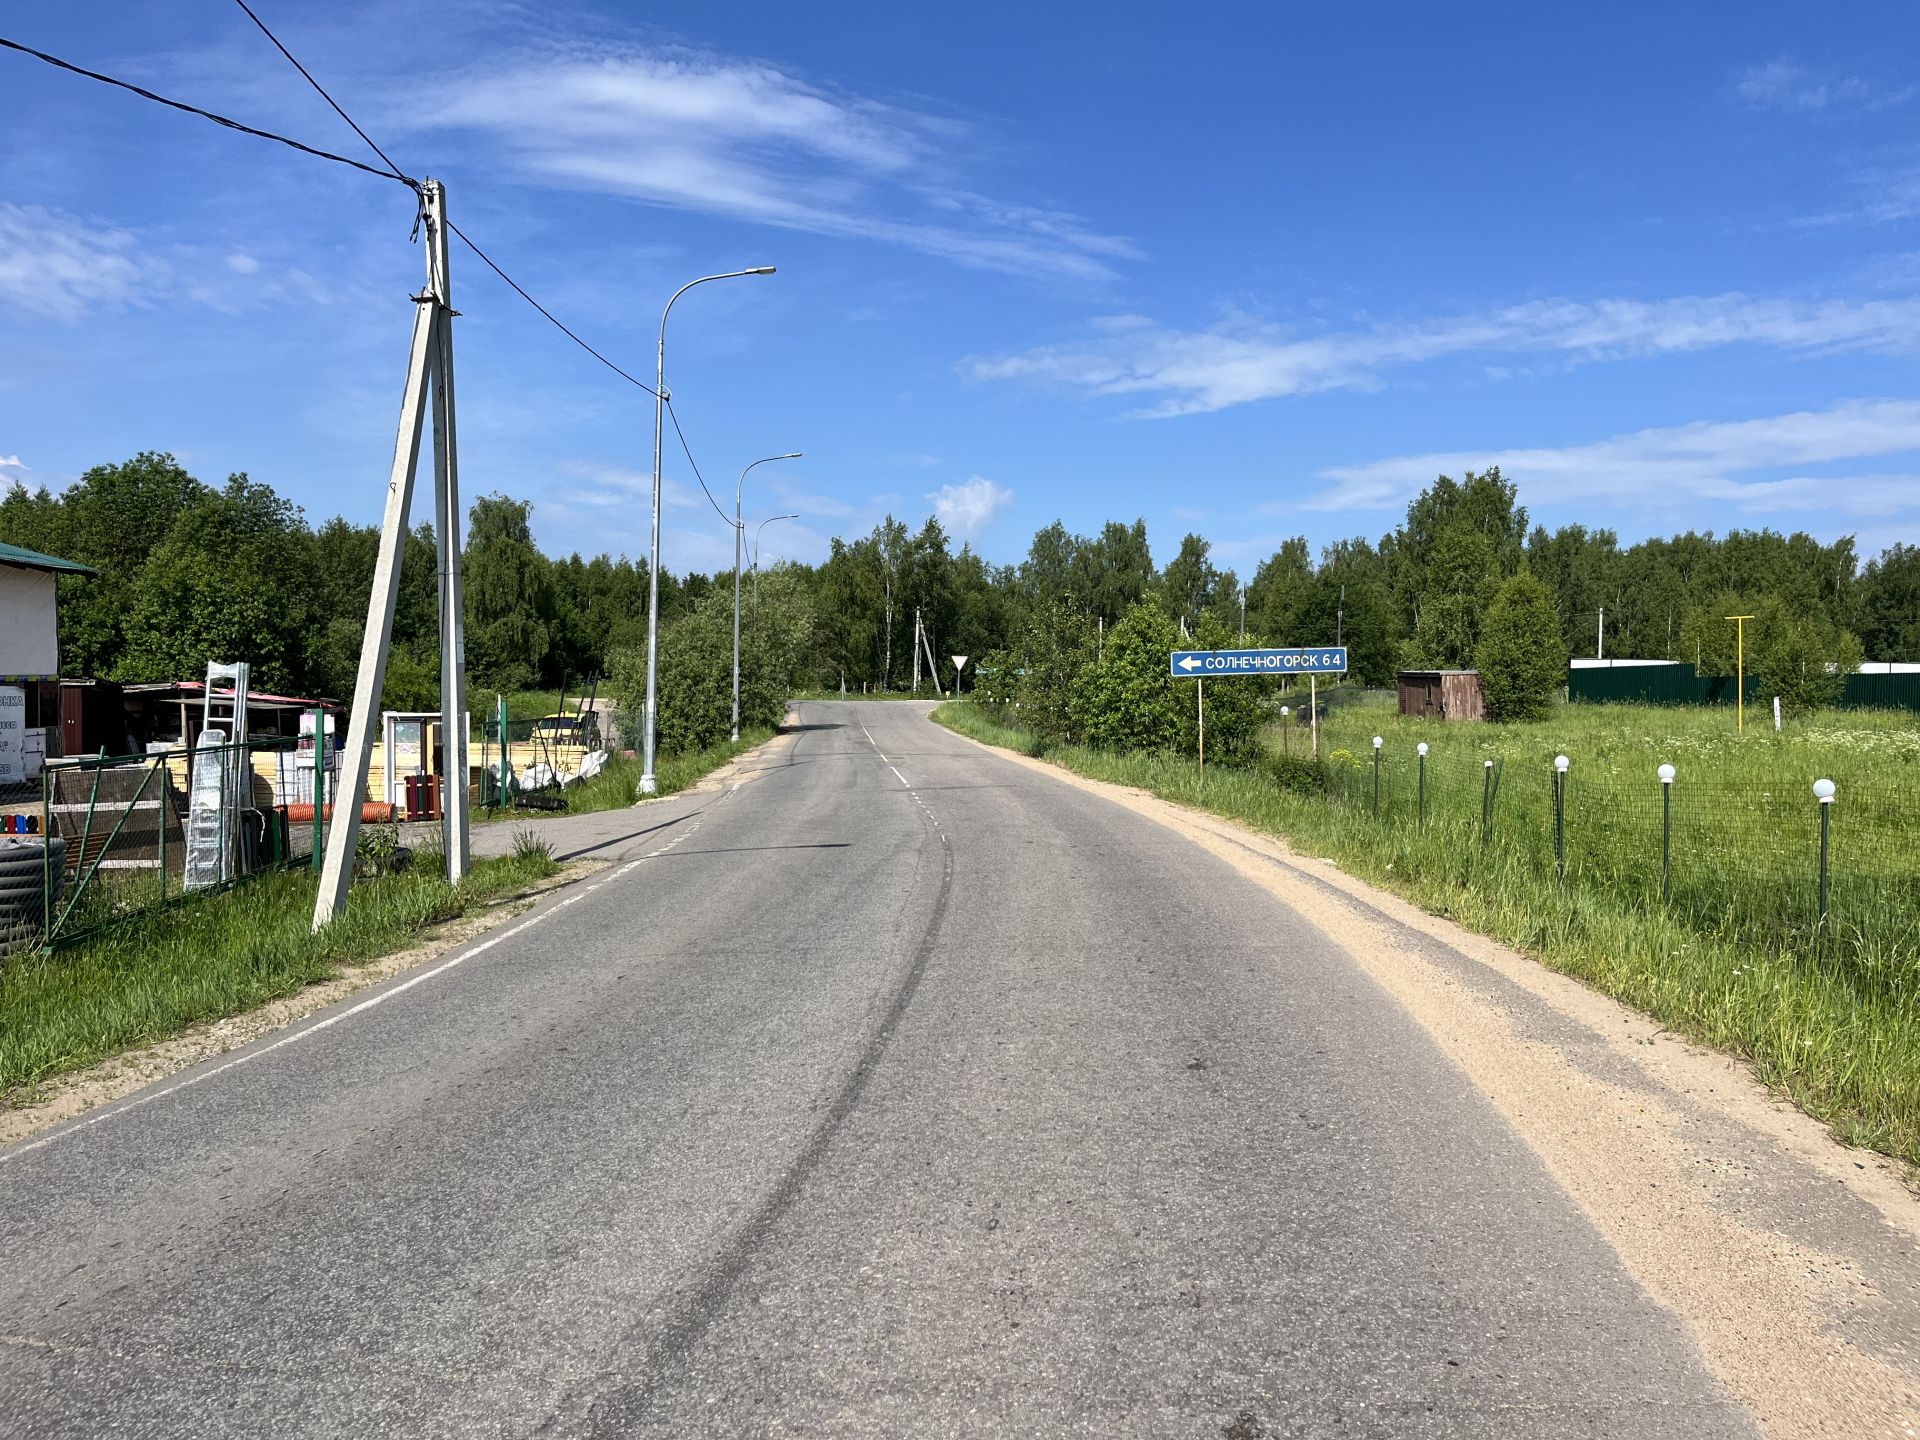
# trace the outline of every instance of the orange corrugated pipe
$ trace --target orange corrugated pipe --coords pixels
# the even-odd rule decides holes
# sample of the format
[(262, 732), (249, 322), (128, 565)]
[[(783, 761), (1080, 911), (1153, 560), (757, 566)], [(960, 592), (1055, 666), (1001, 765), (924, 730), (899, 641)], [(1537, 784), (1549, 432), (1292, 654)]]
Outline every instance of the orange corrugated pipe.
[[(387, 802), (364, 802), (361, 808), (361, 823), (384, 823), (395, 819), (395, 807)], [(280, 807), (289, 822), (311, 822), (314, 817), (314, 805), (310, 802), (290, 804)], [(329, 804), (324, 807), (324, 819), (331, 819), (335, 808)]]

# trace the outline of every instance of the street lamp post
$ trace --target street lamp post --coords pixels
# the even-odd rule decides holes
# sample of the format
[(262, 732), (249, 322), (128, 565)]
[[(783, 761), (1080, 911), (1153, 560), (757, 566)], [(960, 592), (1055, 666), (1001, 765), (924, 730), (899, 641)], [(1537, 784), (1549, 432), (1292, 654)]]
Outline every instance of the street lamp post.
[(746, 473), (757, 465), (774, 461), (803, 458), (800, 452), (791, 452), (780, 456), (766, 457), (752, 462), (742, 470), (736, 488), (735, 545), (735, 578), (733, 644), (732, 703), (732, 741), (739, 741), (740, 711), (740, 639), (741, 613), (740, 598), (742, 555), (744, 547), (743, 526), (741, 515), (742, 494)]
[(757, 583), (758, 559), (760, 544), (760, 537), (766, 525), (777, 521), (798, 519), (800, 515), (796, 513), (772, 516), (762, 521), (756, 529), (756, 535), (753, 551), (752, 567), (755, 579), (755, 597), (757, 602)]
[(658, 611), (662, 498), (662, 447), (664, 412), (668, 392), (664, 376), (664, 350), (667, 320), (674, 302), (690, 288), (709, 281), (753, 275), (772, 275), (776, 268), (767, 266), (701, 277), (676, 289), (663, 310), (658, 343), (650, 556), (646, 695), (643, 722), (643, 773), (638, 786), (641, 795), (652, 795), (658, 790), (655, 770), (657, 723)]

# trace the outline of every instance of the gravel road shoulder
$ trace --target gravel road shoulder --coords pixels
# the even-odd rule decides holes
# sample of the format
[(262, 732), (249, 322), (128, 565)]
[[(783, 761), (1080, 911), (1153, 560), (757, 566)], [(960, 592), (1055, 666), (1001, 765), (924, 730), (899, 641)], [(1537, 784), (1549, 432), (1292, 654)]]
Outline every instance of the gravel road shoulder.
[(1772, 1437), (1915, 1436), (1920, 1427), (1920, 1207), (1894, 1162), (1838, 1144), (1824, 1126), (1770, 1093), (1737, 1059), (1670, 1037), (1656, 1022), (1517, 952), (1442, 920), (1267, 836), (1135, 790), (1078, 776), (1045, 762), (995, 749), (996, 753), (1167, 825), (1265, 888), (1328, 935), (1409, 1012), (1524, 1137), (1648, 1292), (1683, 1318), (1716, 1372)]

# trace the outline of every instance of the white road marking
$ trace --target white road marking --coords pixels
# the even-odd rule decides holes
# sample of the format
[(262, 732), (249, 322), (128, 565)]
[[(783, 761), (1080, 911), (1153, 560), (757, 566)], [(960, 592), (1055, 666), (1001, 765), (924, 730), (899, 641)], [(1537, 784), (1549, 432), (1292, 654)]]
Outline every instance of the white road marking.
[(903, 786), (907, 786), (911, 790), (910, 786), (903, 775), (899, 772), (897, 768), (889, 764), (889, 768), (901, 782)]
[(124, 1104), (55, 1131), (38, 1140), (20, 1145), (0, 1155), (0, 1165), (126, 1112), (191, 1087), (315, 1035), (344, 1020), (374, 1008), (446, 972), (524, 932), (586, 896), (584, 890), (561, 900), (553, 908), (539, 913), (436, 966), (348, 1008), (291, 1033), (270, 1044), (171, 1085), (141, 1094)]

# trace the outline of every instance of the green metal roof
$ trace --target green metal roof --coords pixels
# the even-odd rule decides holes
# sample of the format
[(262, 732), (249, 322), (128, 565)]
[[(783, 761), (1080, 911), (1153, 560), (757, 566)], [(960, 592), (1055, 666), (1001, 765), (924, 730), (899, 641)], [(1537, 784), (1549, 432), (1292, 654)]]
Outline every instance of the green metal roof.
[(99, 574), (94, 568), (80, 563), (54, 557), (13, 545), (0, 543), (0, 565), (54, 572), (93, 575)]

